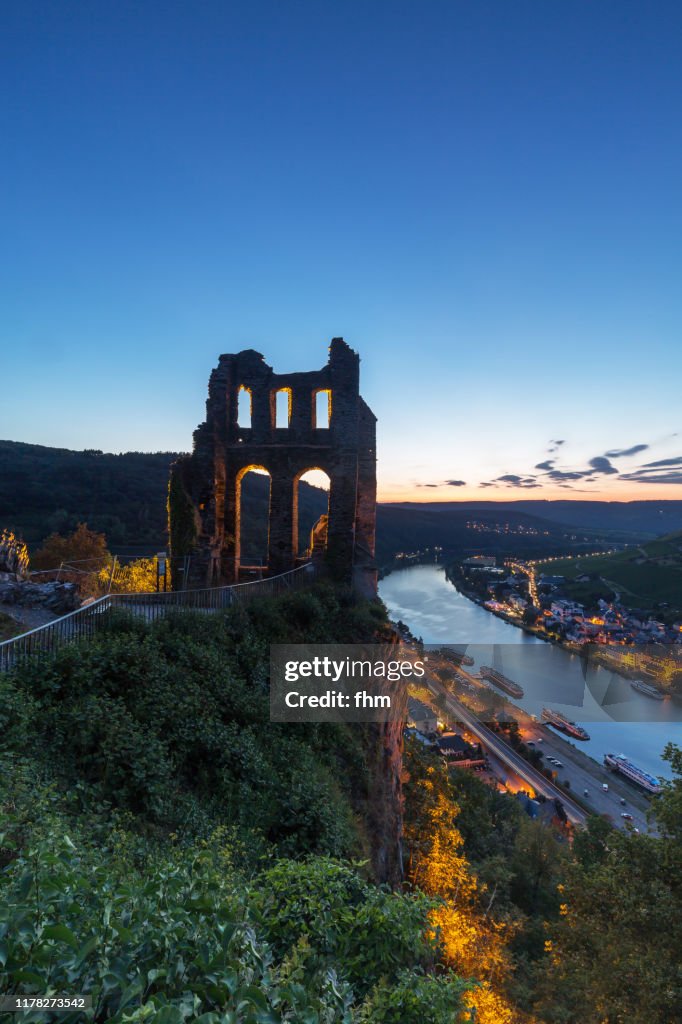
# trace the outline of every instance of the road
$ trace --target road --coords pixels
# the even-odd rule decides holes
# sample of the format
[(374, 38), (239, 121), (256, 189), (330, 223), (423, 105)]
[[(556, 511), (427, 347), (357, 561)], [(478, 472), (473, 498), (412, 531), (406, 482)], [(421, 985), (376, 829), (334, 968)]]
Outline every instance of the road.
[(444, 697), (446, 709), (455, 719), (464, 723), (472, 734), (476, 736), (485, 748), (490, 751), (529, 785), (531, 789), (549, 799), (559, 798), (563, 804), (568, 818), (572, 825), (584, 826), (589, 815), (567, 795), (565, 791), (553, 784), (499, 737), (482, 723), (475, 714), (462, 704), (447, 691), (443, 684), (430, 675), (426, 681), (431, 693), (437, 697)]
[[(617, 774), (610, 771), (583, 752), (577, 743), (570, 742), (546, 725), (536, 722), (525, 712), (510, 702), (509, 706), (518, 722), (524, 742), (533, 744), (542, 752), (546, 766), (555, 772), (556, 783), (550, 782), (498, 736), (482, 724), (478, 716), (449, 693), (437, 678), (431, 678), (432, 692), (446, 695), (457, 718), (465, 723), (481, 742), (536, 791), (553, 798), (559, 795), (573, 824), (583, 824), (589, 814), (569, 796), (561, 783), (568, 782), (570, 791), (580, 796), (581, 804), (589, 807), (589, 813), (607, 816), (615, 826), (624, 830), (636, 828), (642, 833), (657, 834), (655, 824), (650, 825), (646, 818), (651, 805), (648, 797)], [(481, 680), (461, 666), (457, 671), (474, 693), (481, 690)], [(552, 756), (561, 763), (557, 766), (548, 761)], [(623, 819), (622, 813), (631, 815), (631, 819)], [(569, 803), (574, 812), (569, 815)], [(605, 783), (609, 790), (602, 790)]]
[[(555, 770), (560, 781), (568, 780), (572, 791), (580, 795), (581, 801), (588, 804), (593, 813), (608, 816), (616, 826), (626, 829), (636, 827), (643, 833), (657, 834), (656, 828), (648, 825), (646, 814), (651, 805), (648, 797), (619, 776), (595, 761), (581, 750), (578, 741), (574, 744), (564, 739), (546, 725), (532, 722), (530, 724), (520, 723), (524, 742), (530, 742), (543, 752), (544, 758), (553, 757), (562, 763), (559, 767), (550, 764), (546, 765)], [(632, 815), (632, 822), (622, 818), (622, 812)], [(605, 793), (602, 788), (604, 783), (610, 788)]]

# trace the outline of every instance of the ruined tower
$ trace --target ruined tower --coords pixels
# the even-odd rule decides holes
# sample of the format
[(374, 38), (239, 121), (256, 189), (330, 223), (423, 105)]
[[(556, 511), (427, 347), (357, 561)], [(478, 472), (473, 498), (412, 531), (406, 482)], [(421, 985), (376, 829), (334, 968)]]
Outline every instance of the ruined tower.
[[(172, 468), (169, 493), (170, 536), (175, 586), (210, 586), (239, 581), (242, 562), (240, 549), (241, 483), (248, 470), (266, 471), (270, 476), (270, 499), (267, 573), (271, 575), (285, 572), (301, 562), (298, 540), (298, 481), (310, 469), (324, 470), (330, 481), (328, 519), (318, 523), (314, 531), (315, 551), (322, 549), (322, 561), (331, 576), (369, 595), (376, 594), (375, 539), (376, 467), (375, 417), (359, 394), (359, 357), (340, 337), (331, 341), (328, 363), (321, 370), (276, 375), (260, 353), (250, 350), (221, 356), (210, 378), (205, 422), (195, 431), (193, 453), (177, 461)], [(278, 392), (287, 396), (288, 424), (282, 427), (277, 420)], [(238, 424), (239, 401), (249, 403), (250, 427)], [(328, 413), (323, 424), (318, 423), (319, 393), (324, 393)]]

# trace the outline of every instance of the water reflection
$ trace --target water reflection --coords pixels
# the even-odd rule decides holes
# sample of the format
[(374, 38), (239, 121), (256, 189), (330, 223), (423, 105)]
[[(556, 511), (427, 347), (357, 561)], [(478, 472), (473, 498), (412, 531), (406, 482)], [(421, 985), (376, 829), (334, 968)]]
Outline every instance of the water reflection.
[(442, 566), (424, 565), (399, 570), (380, 582), (379, 593), (394, 620), (401, 620), (426, 643), (464, 646), (475, 663), (469, 670), (474, 673), (483, 665), (492, 666), (523, 686), (525, 696), (517, 701), (526, 711), (540, 718), (543, 706), (549, 705), (587, 728), (591, 740), (575, 744), (600, 761), (607, 751), (624, 752), (648, 772), (670, 776), (669, 766), (659, 758), (667, 741), (682, 743), (682, 704), (672, 700), (656, 701), (633, 690), (628, 681), (600, 665), (533, 636), (498, 618), (462, 595), (446, 580)]

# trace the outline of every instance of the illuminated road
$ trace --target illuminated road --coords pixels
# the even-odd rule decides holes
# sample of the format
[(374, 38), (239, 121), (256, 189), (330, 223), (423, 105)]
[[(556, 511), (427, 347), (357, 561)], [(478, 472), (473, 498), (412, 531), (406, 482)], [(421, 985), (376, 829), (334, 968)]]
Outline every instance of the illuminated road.
[(561, 800), (568, 818), (572, 825), (584, 826), (588, 816), (584, 810), (571, 800), (563, 790), (557, 787), (479, 720), (475, 714), (453, 697), (437, 679), (429, 676), (426, 681), (428, 687), (434, 696), (445, 697), (445, 706), (451, 715), (465, 724), (470, 732), (475, 735), (485, 748), (491, 752), (529, 785), (535, 792), (553, 800), (557, 798)]
[(535, 607), (539, 607), (539, 601), (536, 582), (536, 571), (533, 563), (529, 563), (514, 561), (505, 561), (505, 565), (513, 571), (527, 576), (529, 593), (531, 604)]

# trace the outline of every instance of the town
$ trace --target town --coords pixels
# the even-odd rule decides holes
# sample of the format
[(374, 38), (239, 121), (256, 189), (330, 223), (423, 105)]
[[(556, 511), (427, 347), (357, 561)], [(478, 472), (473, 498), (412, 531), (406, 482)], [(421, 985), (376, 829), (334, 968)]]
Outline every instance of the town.
[[(639, 609), (628, 607), (616, 591), (609, 600), (600, 596), (591, 604), (582, 603), (566, 594), (566, 577), (542, 571), (547, 563), (506, 560), (498, 567), (496, 557), (491, 555), (472, 555), (448, 571), (449, 580), (468, 597), (495, 614), (543, 638), (577, 650), (589, 644), (603, 649), (597, 654), (611, 667), (626, 675), (645, 675), (676, 690), (682, 680), (682, 619), (666, 622), (652, 617)], [(586, 573), (572, 579), (571, 584), (587, 584), (591, 579)]]

